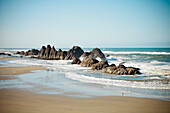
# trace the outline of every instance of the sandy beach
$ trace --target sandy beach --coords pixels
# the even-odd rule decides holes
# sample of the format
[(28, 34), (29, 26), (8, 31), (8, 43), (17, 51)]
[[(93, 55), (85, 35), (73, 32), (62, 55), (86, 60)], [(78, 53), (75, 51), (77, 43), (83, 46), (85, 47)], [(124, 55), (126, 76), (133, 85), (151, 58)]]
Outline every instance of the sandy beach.
[[(91, 98), (76, 98), (57, 95), (41, 94), (39, 94), (23, 90), (17, 89), (10, 89), (6, 88), (8, 89), (0, 89), (0, 113), (53, 113), (137, 113), (135, 112), (142, 113), (168, 113), (170, 112), (169, 105), (170, 107), (170, 102), (156, 99), (138, 98), (133, 97), (115, 96), (107, 96)], [(44, 70), (45, 68), (46, 67), (34, 66), (26, 66), (22, 67), (0, 67), (0, 75), (4, 75), (4, 76), (0, 76), (0, 80), (18, 79), (16, 78), (18, 77), (12, 76), (12, 75), (24, 74), (25, 73), (30, 73), (31, 70)], [(6, 75), (11, 75), (11, 76), (5, 76)]]
[(24, 66), (22, 67), (0, 67), (0, 75), (18, 75), (19, 74), (30, 73), (31, 70), (42, 70), (47, 69), (45, 67), (37, 66)]
[(115, 96), (109, 97), (99, 97), (91, 99), (73, 98), (60, 96), (56, 95), (36, 94), (31, 92), (19, 90), (17, 89), (1, 89), (0, 92), (0, 112), (3, 113), (55, 113), (137, 113), (135, 112), (142, 113), (169, 113), (170, 111), (169, 109), (170, 103), (169, 101), (158, 100), (154, 99), (139, 98), (125, 97), (113, 97)]

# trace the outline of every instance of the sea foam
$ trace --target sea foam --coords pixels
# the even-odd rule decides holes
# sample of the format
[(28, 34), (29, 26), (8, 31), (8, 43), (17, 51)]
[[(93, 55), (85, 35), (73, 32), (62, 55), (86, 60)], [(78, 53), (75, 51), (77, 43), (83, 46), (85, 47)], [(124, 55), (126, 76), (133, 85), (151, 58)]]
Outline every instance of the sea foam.
[(87, 76), (74, 73), (69, 72), (65, 74), (66, 77), (70, 79), (79, 81), (88, 83), (92, 83), (106, 85), (119, 86), (124, 87), (139, 88), (154, 89), (170, 89), (170, 84), (162, 84), (161, 81), (155, 81), (143, 82), (133, 81), (119, 80), (115, 80), (102, 78), (98, 78)]

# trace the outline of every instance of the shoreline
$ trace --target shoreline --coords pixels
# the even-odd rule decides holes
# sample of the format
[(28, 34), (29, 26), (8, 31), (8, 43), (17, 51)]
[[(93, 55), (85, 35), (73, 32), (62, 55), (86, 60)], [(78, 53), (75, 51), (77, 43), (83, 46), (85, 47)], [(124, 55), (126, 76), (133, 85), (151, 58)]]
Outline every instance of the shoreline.
[(136, 113), (137, 110), (138, 112), (139, 113), (159, 113), (163, 112), (166, 113), (170, 112), (169, 105), (170, 107), (170, 102), (156, 99), (141, 98), (131, 97), (123, 97), (113, 96), (99, 97), (87, 99), (88, 98), (78, 98), (68, 97), (57, 95), (43, 94), (39, 94), (27, 91), (16, 89), (0, 89), (0, 112), (4, 112), (9, 113), (13, 112), (22, 113), (26, 113), (30, 112), (35, 113), (45, 113), (47, 112), (52, 113), (56, 112), (61, 113), (107, 113), (105, 112), (112, 113), (119, 113), (117, 112), (124, 113)]

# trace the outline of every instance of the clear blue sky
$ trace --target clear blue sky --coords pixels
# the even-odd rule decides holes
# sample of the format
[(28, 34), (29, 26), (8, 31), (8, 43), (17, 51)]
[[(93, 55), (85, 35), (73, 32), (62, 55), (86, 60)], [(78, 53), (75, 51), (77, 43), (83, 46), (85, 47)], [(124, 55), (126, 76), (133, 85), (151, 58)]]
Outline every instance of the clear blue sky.
[(23, 47), (40, 47), (43, 45), (49, 44), (53, 45), (57, 47), (71, 47), (74, 45), (79, 45), (82, 47), (170, 47), (170, 0), (0, 0), (0, 48)]

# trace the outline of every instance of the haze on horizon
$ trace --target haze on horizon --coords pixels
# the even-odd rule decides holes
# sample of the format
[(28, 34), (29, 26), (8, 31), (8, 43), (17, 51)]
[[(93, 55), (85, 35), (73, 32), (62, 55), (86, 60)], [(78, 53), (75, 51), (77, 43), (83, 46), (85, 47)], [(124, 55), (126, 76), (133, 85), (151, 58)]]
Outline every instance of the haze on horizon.
[(56, 47), (71, 47), (74, 45), (79, 45), (84, 48), (89, 47), (170, 47), (170, 0), (0, 0), (0, 48), (20, 48), (34, 47), (39, 48), (43, 45), (50, 44)]

